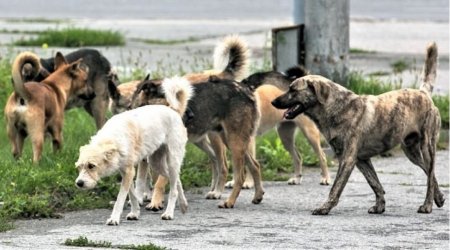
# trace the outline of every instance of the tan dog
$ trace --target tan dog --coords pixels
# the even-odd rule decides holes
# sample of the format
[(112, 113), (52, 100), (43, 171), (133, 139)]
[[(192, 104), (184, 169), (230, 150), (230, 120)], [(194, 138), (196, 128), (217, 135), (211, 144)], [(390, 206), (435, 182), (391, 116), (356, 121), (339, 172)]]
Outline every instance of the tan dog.
[(439, 137), (440, 123), (439, 110), (434, 106), (431, 95), (436, 76), (437, 54), (437, 48), (435, 42), (428, 47), (424, 71), (424, 78), (420, 90), (410, 89), (395, 90), (377, 96), (367, 95), (357, 95), (351, 91), (323, 77), (314, 75), (302, 77), (296, 80), (291, 84), (288, 92), (275, 99), (272, 103), (277, 108), (286, 109), (285, 118), (292, 119), (303, 112), (314, 121), (333, 149), (339, 161), (339, 168), (327, 201), (319, 208), (313, 211), (313, 215), (326, 215), (337, 204), (350, 175), (355, 166), (360, 170), (373, 190), (376, 196), (376, 204), (367, 212), (380, 214), (385, 211), (384, 190), (379, 180), (372, 164), (370, 158), (391, 149), (400, 144), (403, 151), (410, 161), (424, 170), (427, 176), (427, 193), (424, 203), (418, 209), (418, 213), (428, 213), (432, 211), (433, 199), (438, 207), (443, 207), (445, 199), (439, 188), (434, 171), (436, 145)]
[[(14, 80), (14, 92), (9, 98), (5, 107), (5, 115), (7, 123), (7, 133), (12, 146), (13, 157), (17, 158), (21, 155), (25, 138), (29, 135), (31, 139), (33, 150), (33, 162), (37, 163), (41, 157), (45, 136), (48, 132), (52, 137), (54, 151), (59, 150), (62, 146), (62, 133), (64, 113), (68, 99), (73, 96), (86, 92), (88, 71), (86, 67), (81, 63), (81, 60), (68, 64), (63, 55), (58, 52), (55, 58), (55, 71), (51, 74), (42, 82), (28, 82), (24, 84), (19, 80)], [(20, 67), (24, 64), (32, 62), (38, 64), (39, 62), (34, 61), (34, 56), (28, 57), (21, 57), (14, 64)], [(13, 79), (22, 76), (13, 75)]]

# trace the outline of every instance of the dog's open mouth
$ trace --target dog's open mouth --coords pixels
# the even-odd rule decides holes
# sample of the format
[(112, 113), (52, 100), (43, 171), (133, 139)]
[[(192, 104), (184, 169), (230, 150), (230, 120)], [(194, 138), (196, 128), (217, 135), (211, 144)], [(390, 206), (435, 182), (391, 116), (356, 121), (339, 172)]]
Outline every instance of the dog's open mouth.
[(284, 119), (293, 119), (302, 112), (302, 106), (301, 104), (297, 104), (292, 107), (288, 109), (284, 112)]

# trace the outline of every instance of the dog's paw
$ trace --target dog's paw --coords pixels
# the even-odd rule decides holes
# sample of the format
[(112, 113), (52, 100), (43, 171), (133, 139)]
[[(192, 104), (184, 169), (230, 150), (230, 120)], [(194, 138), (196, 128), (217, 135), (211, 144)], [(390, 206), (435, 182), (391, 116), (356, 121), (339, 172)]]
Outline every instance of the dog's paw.
[(378, 206), (376, 205), (372, 207), (368, 210), (369, 215), (370, 214), (381, 214), (385, 212), (385, 207), (383, 206)]
[(180, 209), (183, 214), (187, 212), (188, 206), (188, 204), (186, 203), (180, 203)]
[(320, 184), (321, 185), (330, 185), (331, 181), (332, 180), (328, 177), (321, 177)]
[(233, 188), (234, 184), (234, 180), (233, 180), (226, 182), (225, 187), (225, 188), (229, 189)]
[(227, 201), (225, 201), (217, 206), (220, 208), (233, 208), (234, 206), (234, 204), (232, 204), (229, 202)]
[(322, 208), (323, 207), (313, 210), (312, 215), (327, 215), (329, 213), (330, 209), (326, 208)]
[(417, 212), (420, 213), (431, 213), (432, 211), (432, 206), (427, 205), (424, 205), (420, 206)]
[(219, 192), (211, 191), (207, 193), (206, 198), (207, 199), (220, 199), (221, 197), (221, 193)]
[(130, 212), (126, 217), (127, 220), (138, 220), (139, 216), (139, 212), (137, 213)]
[(247, 181), (247, 180), (243, 183), (242, 188), (243, 189), (250, 189), (254, 187), (254, 182), (252, 181)]
[(151, 200), (151, 196), (150, 191), (148, 192), (144, 192), (143, 196), (142, 198), (143, 202), (150, 202)]
[(434, 198), (435, 203), (439, 208), (443, 206), (445, 202), (445, 199), (443, 194), (441, 193), (437, 194), (435, 194), (435, 200)]
[(173, 218), (173, 214), (171, 214), (167, 212), (166, 212), (162, 214), (161, 217), (162, 220), (172, 220)]
[(106, 225), (115, 226), (119, 225), (120, 220), (118, 219), (113, 218), (109, 218), (106, 222)]
[(147, 210), (153, 211), (155, 212), (160, 211), (164, 209), (164, 206), (161, 204), (155, 204), (151, 203), (149, 204), (144, 208)]
[(297, 185), (301, 184), (302, 178), (302, 176), (297, 176), (299, 177), (291, 177), (288, 181), (287, 183), (290, 185)]

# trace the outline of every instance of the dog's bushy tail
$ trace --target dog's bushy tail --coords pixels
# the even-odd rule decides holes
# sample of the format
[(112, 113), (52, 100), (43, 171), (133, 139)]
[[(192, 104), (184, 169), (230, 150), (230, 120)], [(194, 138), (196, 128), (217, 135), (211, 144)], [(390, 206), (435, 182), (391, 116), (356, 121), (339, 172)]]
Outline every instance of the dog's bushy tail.
[(25, 51), (27, 52), (21, 52), (15, 59), (12, 66), (12, 79), (14, 90), (17, 94), (23, 98), (27, 99), (29, 96), (29, 94), (25, 88), (23, 83), (33, 80), (39, 73), (41, 69), (40, 59), (37, 55), (31, 52)]
[(435, 42), (432, 42), (427, 48), (426, 52), (426, 56), (424, 68), (423, 73), (423, 81), (420, 87), (421, 90), (424, 90), (431, 95), (436, 78), (437, 60), (438, 55), (438, 51), (437, 46)]
[(170, 107), (178, 112), (182, 116), (186, 110), (189, 99), (193, 96), (193, 88), (190, 82), (186, 78), (182, 77), (174, 76), (176, 77), (168, 78), (164, 79), (161, 85), (162, 90)]
[(226, 78), (233, 80), (240, 80), (246, 76), (248, 68), (250, 52), (247, 43), (241, 38), (237, 35), (231, 35), (226, 37), (225, 37), (223, 41), (217, 45), (214, 51), (214, 69), (218, 71), (223, 73)]

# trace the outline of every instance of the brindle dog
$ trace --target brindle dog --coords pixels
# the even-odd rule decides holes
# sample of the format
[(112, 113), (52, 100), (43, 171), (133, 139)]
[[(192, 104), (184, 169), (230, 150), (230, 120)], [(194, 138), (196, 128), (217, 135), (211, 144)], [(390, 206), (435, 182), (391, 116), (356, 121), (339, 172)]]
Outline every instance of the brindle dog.
[(393, 148), (399, 144), (409, 160), (420, 167), (427, 174), (427, 192), (425, 201), (418, 209), (418, 213), (428, 213), (432, 211), (433, 199), (438, 207), (442, 207), (445, 201), (443, 193), (439, 189), (434, 170), (436, 145), (440, 128), (440, 117), (438, 109), (433, 104), (431, 94), (436, 75), (437, 55), (437, 47), (434, 42), (428, 47), (424, 71), (424, 78), (420, 90), (412, 89), (406, 89), (391, 91), (377, 96), (367, 95), (360, 96), (345, 88), (321, 76), (305, 76), (294, 81), (290, 86), (289, 91), (276, 99), (271, 103), (276, 107), (282, 109), (288, 109), (285, 113), (286, 119), (292, 119), (302, 113), (310, 117), (318, 126), (320, 130), (332, 147), (339, 161), (338, 171), (327, 201), (319, 208), (313, 211), (313, 215), (326, 215), (338, 202), (341, 194), (355, 165), (362, 173), (373, 190), (376, 196), (376, 204), (369, 209), (369, 213), (382, 214), (385, 210), (384, 191), (371, 162), (370, 158)]

